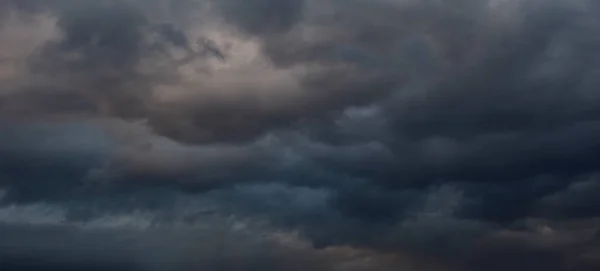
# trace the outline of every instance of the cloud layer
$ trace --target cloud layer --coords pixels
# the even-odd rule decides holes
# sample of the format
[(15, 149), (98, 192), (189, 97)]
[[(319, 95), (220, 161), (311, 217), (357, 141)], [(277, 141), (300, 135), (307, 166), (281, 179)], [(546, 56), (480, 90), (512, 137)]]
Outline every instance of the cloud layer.
[(0, 3), (0, 238), (0, 264), (11, 270), (91, 270), (130, 270), (149, 271), (202, 269), (211, 270), (398, 270), (595, 270), (600, 267), (599, 219), (600, 167), (595, 159), (600, 153), (600, 96), (596, 88), (600, 70), (599, 7), (594, 1), (485, 0), (436, 1), (388, 0), (205, 0), (19, 1)]

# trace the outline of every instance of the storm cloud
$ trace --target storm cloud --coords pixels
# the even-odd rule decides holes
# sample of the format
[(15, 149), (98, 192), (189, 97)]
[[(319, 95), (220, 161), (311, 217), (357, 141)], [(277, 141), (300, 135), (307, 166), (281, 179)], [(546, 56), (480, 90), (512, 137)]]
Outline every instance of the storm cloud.
[(435, 1), (367, 0), (202, 0), (24, 1), (0, 2), (0, 269), (14, 270), (230, 270), (558, 270), (595, 270), (600, 267), (600, 190), (598, 157), (600, 153), (600, 73), (600, 6), (592, 0), (485, 0)]

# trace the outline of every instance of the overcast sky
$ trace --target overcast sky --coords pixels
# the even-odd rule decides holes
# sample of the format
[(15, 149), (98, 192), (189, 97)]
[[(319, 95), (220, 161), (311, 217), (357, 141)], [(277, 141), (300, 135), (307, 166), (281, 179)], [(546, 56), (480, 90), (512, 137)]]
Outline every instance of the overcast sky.
[(165, 271), (216, 270), (429, 271), (600, 271), (600, 3), (590, 0), (13, 0), (0, 0), (0, 271)]

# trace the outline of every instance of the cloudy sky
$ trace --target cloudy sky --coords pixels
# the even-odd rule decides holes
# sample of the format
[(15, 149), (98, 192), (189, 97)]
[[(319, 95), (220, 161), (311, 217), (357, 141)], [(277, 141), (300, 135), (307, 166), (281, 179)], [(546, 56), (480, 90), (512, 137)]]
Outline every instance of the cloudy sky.
[(0, 5), (0, 269), (8, 271), (264, 271), (397, 271), (585, 271), (600, 269), (600, 4), (593, 0), (29, 0), (1, 0)]

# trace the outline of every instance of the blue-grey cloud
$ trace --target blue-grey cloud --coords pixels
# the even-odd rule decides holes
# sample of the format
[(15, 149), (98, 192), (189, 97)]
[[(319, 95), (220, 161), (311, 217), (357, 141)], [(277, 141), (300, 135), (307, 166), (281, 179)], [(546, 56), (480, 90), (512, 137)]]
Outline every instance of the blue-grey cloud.
[[(98, 263), (97, 268), (149, 271), (207, 266), (227, 270), (256, 270), (272, 264), (272, 270), (296, 268), (307, 253), (312, 260), (343, 246), (402, 255), (419, 262), (424, 259), (460, 270), (536, 269), (559, 270), (592, 270), (597, 264), (599, 206), (596, 157), (600, 154), (599, 96), (596, 89), (600, 47), (597, 3), (588, 0), (572, 1), (400, 1), (226, 0), (80, 1), (60, 0), (52, 1), (5, 1), (0, 6), (0, 60), (0, 97), (0, 224), (0, 264), (16, 270), (88, 269), (86, 262)], [(266, 222), (274, 231), (297, 232), (308, 244), (310, 252), (293, 250), (287, 264), (276, 261), (277, 248), (264, 250), (261, 242), (250, 242), (250, 248), (229, 257), (248, 265), (219, 267), (213, 260), (194, 262), (187, 252), (202, 248), (202, 242), (189, 242), (195, 231), (184, 237), (170, 228), (173, 223), (188, 227), (204, 220), (215, 226), (214, 216)], [(126, 234), (118, 230), (86, 232), (88, 225), (111, 224), (101, 219), (130, 218), (149, 213), (154, 218), (137, 220), (156, 228), (134, 233), (134, 244), (118, 248)], [(155, 256), (180, 247), (184, 256), (152, 263)], [(222, 234), (231, 238), (237, 234), (234, 230)], [(329, 264), (315, 269), (336, 270)], [(17, 213), (35, 215), (38, 220)]]

